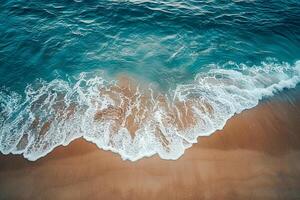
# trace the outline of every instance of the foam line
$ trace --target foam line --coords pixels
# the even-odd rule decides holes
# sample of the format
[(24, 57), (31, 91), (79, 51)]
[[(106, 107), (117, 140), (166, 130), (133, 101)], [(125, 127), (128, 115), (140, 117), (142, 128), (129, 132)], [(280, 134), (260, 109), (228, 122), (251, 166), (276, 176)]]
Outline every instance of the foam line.
[(33, 161), (46, 155), (59, 145), (67, 145), (76, 138), (82, 137), (88, 141), (93, 142), (100, 148), (120, 154), (122, 158), (133, 161), (156, 154), (165, 159), (177, 159), (201, 136), (207, 136), (219, 129), (223, 128), (227, 120), (235, 114), (256, 106), (260, 100), (286, 88), (294, 88), (300, 81), (300, 60), (292, 65), (277, 62), (267, 63), (262, 63), (258, 66), (249, 66), (242, 64), (238, 65), (233, 63), (236, 67), (232, 69), (226, 69), (222, 66), (215, 65), (207, 72), (199, 73), (191, 83), (178, 85), (176, 89), (167, 94), (163, 94), (150, 87), (141, 87), (131, 79), (124, 77), (117, 81), (109, 81), (104, 79), (102, 75), (97, 75), (89, 73), (81, 73), (75, 82), (57, 79), (50, 82), (38, 81), (25, 89), (25, 99), (21, 95), (7, 89), (0, 89), (0, 151), (4, 154), (21, 154), (29, 160)]

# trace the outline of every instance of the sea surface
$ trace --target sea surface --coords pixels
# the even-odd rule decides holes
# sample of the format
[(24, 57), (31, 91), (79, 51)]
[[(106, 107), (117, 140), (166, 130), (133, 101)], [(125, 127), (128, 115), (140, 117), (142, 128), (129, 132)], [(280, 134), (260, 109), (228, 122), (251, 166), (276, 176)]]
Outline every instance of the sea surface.
[(67, 145), (78, 137), (94, 143), (100, 148), (120, 154), (123, 159), (135, 160), (156, 154), (165, 159), (177, 159), (202, 136), (207, 136), (224, 127), (226, 121), (234, 115), (257, 105), (261, 99), (270, 97), (282, 90), (296, 87), (300, 80), (300, 0), (294, 0), (168, 0), (104, 0), (100, 1), (68, 0), (63, 1), (19, 0), (2, 0), (0, 4), (0, 151), (4, 154), (21, 154), (29, 160), (35, 160), (46, 155), (59, 145)]

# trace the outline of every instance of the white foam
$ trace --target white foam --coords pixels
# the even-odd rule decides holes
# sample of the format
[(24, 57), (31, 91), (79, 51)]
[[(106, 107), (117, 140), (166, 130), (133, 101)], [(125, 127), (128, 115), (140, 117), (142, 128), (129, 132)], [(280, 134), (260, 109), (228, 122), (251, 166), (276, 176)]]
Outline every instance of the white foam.
[[(142, 96), (144, 91), (140, 90), (135, 91), (135, 99), (131, 100), (122, 93), (118, 94), (121, 102), (128, 101), (130, 106), (126, 108), (125, 118), (129, 117), (135, 108), (147, 113), (146, 119), (139, 117), (134, 118), (135, 123), (140, 123), (133, 137), (123, 121), (116, 127), (116, 119), (95, 120), (95, 115), (100, 111), (117, 106), (116, 100), (100, 92), (102, 88), (106, 90), (117, 83), (104, 80), (100, 74), (93, 75), (82, 73), (74, 84), (69, 81), (55, 80), (48, 82), (40, 81), (26, 88), (24, 102), (19, 94), (5, 90), (0, 90), (0, 132), (0, 151), (4, 154), (22, 154), (26, 158), (33, 161), (47, 154), (59, 145), (67, 145), (76, 138), (82, 137), (88, 141), (95, 143), (99, 148), (112, 151), (121, 155), (123, 159), (128, 159), (132, 161), (157, 154), (164, 159), (176, 159), (183, 155), (185, 149), (190, 147), (197, 142), (197, 137), (210, 135), (217, 130), (223, 128), (227, 120), (237, 113), (256, 106), (261, 99), (285, 88), (294, 88), (300, 81), (300, 60), (293, 65), (273, 62), (263, 63), (259, 66), (247, 66), (243, 64), (227, 63), (236, 67), (232, 69), (225, 69), (225, 66), (210, 66), (214, 68), (205, 73), (199, 73), (192, 83), (179, 85), (169, 94), (165, 96), (168, 101), (168, 106), (173, 107), (179, 119), (178, 123), (183, 124), (182, 113), (173, 103), (180, 102), (184, 105), (188, 104), (192, 99), (195, 103), (190, 106), (197, 120), (194, 125), (181, 129), (173, 123), (167, 108), (159, 104), (156, 98), (151, 95), (148, 108), (142, 108)], [(171, 101), (167, 96), (173, 96)], [(150, 87), (150, 93), (154, 94)]]

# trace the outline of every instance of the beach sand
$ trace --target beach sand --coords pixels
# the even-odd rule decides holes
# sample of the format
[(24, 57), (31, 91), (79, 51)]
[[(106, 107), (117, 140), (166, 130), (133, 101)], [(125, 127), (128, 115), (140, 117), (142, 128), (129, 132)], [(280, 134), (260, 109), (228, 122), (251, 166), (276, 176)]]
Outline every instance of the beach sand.
[(189, 148), (181, 158), (174, 161), (161, 159), (157, 156), (142, 159), (136, 162), (124, 161), (117, 154), (99, 149), (93, 144), (81, 139), (76, 140), (66, 147), (58, 147), (45, 157), (33, 162), (28, 161), (21, 157), (12, 155), (0, 155), (0, 199), (97, 199), (187, 199), (241, 199), (245, 200), (260, 199), (264, 200), (273, 199), (300, 199), (300, 92), (299, 88), (282, 92), (278, 95), (263, 101), (255, 108), (242, 112), (228, 121), (224, 129), (208, 137), (200, 137), (198, 143)]

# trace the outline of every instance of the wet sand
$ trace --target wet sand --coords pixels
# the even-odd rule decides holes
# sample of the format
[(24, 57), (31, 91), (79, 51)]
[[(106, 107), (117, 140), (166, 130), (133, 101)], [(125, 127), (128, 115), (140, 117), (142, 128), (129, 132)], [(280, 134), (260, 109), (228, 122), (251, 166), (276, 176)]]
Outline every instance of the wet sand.
[(124, 161), (116, 154), (98, 149), (95, 145), (80, 139), (74, 141), (66, 147), (59, 147), (45, 157), (33, 162), (28, 161), (19, 156), (8, 155), (0, 157), (0, 199), (121, 199), (223, 199), (264, 199), (300, 199), (300, 92), (299, 88), (283, 92), (272, 98), (263, 101), (255, 108), (245, 111), (229, 120), (223, 130), (216, 133), (209, 137), (201, 137), (198, 144), (194, 144), (181, 158), (175, 161), (162, 160), (156, 156), (140, 160), (136, 162)]

